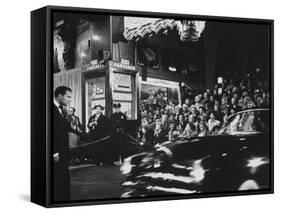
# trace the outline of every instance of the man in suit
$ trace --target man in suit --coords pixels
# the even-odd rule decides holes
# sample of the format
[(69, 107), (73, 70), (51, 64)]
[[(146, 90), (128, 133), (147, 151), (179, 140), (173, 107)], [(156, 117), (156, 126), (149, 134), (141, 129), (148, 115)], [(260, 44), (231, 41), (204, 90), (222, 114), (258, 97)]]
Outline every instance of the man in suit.
[(53, 182), (53, 200), (57, 202), (60, 201), (70, 201), (70, 177), (68, 168), (69, 162), (69, 145), (68, 132), (70, 129), (69, 124), (64, 115), (63, 106), (68, 106), (71, 100), (72, 90), (68, 87), (64, 86), (60, 86), (55, 89), (54, 95), (53, 112), (53, 142), (52, 146), (53, 162), (53, 172), (52, 176)]
[[(103, 108), (101, 105), (95, 105), (93, 109), (95, 110), (93, 115), (89, 118), (89, 121), (87, 126), (90, 131), (89, 133), (89, 137), (90, 143), (94, 141), (99, 140), (107, 136), (108, 132), (108, 119), (102, 114)], [(96, 164), (99, 164), (105, 162), (105, 158), (106, 142), (102, 141), (101, 142), (95, 143), (89, 148), (88, 155)]]
[(155, 128), (153, 134), (153, 136), (151, 136), (151, 144), (154, 145), (163, 143), (166, 139), (167, 140), (166, 136), (166, 132), (163, 128), (161, 122), (161, 121), (159, 118), (156, 122)]
[(107, 135), (108, 127), (108, 122), (106, 117), (102, 114), (103, 108), (101, 105), (95, 105), (93, 109), (95, 110), (95, 112), (89, 119), (88, 125), (87, 126), (90, 131), (90, 139), (92, 140), (96, 140), (104, 137)]

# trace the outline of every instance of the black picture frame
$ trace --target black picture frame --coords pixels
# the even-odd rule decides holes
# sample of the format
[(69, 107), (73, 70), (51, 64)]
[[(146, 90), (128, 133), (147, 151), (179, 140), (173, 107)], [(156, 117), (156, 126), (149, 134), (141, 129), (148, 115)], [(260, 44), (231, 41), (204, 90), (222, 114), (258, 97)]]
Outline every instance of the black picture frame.
[[(170, 200), (194, 198), (220, 197), (274, 193), (274, 98), (274, 30), (274, 20), (258, 19), (194, 15), (166, 13), (115, 10), (86, 8), (53, 6), (47, 6), (31, 12), (31, 201), (45, 207), (54, 207), (101, 204), (106, 204), (149, 201)], [(270, 104), (270, 122), (271, 126), (270, 135), (270, 188), (263, 190), (211, 193), (202, 193), (187, 195), (177, 195), (161, 197), (138, 198), (91, 200), (60, 202), (54, 203), (51, 198), (51, 164), (52, 160), (51, 151), (51, 140), (52, 120), (51, 113), (53, 96), (52, 49), (52, 14), (55, 12), (86, 13), (92, 13), (106, 15), (124, 15), (129, 16), (152, 17), (179, 18), (224, 22), (251, 23), (268, 25), (270, 29), (269, 31), (270, 45), (269, 63), (270, 71), (270, 83), (269, 81), (271, 95)]]

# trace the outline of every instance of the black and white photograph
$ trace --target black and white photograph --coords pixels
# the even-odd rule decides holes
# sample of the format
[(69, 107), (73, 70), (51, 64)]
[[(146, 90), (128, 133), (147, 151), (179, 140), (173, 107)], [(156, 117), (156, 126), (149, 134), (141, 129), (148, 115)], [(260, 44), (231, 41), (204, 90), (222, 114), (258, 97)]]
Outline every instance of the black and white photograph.
[(74, 1), (64, 0), (10, 0), (2, 2), (0, 15), (1, 67), (1, 140), (0, 213), (57, 214), (120, 214), (176, 214), (181, 213), (252, 214), (279, 213), (281, 196), (281, 154), (281, 122), (281, 100), (279, 94), (281, 90), (281, 15), (278, 1), (224, 0), (201, 0), (191, 1), (183, 0), (163, 1), (105, 0), (101, 1), (85, 0)]
[(56, 202), (62, 202), (86, 200), (96, 200), (164, 197), (219, 193), (252, 192), (271, 189), (271, 89), (270, 24), (241, 21), (216, 21), (200, 19), (182, 18), (103, 15), (99, 13), (64, 12), (52, 12), (53, 58), (52, 65), (53, 85), (52, 164), (52, 199)]

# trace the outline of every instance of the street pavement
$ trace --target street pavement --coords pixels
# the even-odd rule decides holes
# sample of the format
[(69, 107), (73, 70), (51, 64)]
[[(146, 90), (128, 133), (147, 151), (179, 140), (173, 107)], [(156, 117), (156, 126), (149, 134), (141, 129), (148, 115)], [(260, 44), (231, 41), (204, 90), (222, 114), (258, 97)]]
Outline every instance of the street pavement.
[(71, 182), (71, 200), (85, 200), (89, 199), (93, 200), (98, 199), (115, 199), (119, 198), (122, 193), (122, 188), (121, 183), (125, 178), (121, 173), (118, 166), (112, 165), (114, 166), (96, 166), (91, 164), (89, 165), (84, 165), (70, 168)]

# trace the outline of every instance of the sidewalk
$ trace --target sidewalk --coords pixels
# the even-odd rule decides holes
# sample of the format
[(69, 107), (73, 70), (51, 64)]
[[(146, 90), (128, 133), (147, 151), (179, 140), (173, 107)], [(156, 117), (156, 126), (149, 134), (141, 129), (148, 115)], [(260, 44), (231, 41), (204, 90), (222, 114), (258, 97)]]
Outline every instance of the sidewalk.
[(124, 178), (120, 171), (118, 166), (97, 166), (90, 164), (83, 164), (85, 165), (73, 166), (70, 167), (71, 181), (71, 200), (81, 200), (92, 199), (119, 198), (123, 190), (121, 184)]

